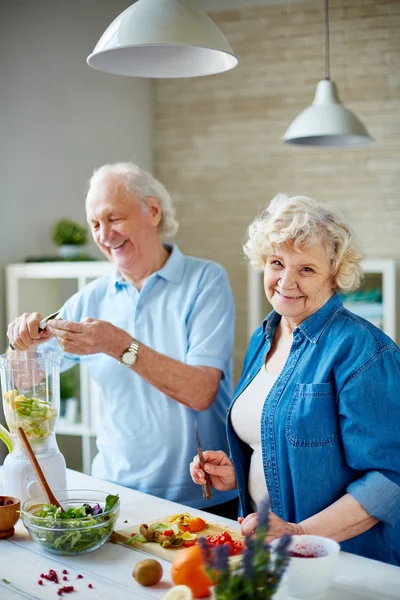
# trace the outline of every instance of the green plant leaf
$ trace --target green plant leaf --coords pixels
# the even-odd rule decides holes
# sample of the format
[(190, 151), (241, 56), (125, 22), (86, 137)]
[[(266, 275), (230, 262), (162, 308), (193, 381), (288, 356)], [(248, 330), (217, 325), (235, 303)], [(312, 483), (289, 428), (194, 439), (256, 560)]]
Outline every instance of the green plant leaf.
[(62, 218), (55, 222), (52, 231), (52, 240), (56, 246), (67, 245), (85, 245), (88, 241), (88, 231), (87, 227), (81, 225), (67, 218)]

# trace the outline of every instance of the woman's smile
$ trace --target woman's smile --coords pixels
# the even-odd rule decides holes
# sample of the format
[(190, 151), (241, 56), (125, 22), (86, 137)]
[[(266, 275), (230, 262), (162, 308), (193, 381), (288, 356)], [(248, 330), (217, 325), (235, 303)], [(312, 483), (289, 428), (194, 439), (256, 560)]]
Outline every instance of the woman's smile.
[(299, 250), (294, 247), (293, 243), (286, 243), (285, 245), (275, 246), (272, 254), (266, 257), (264, 276), (264, 284), (266, 296), (272, 307), (288, 321), (290, 329), (296, 327), (309, 316), (323, 306), (334, 293), (335, 283), (331, 271), (331, 265), (324, 247), (322, 243)]
[(279, 291), (280, 290), (275, 289), (275, 291), (283, 301), (295, 301), (304, 298), (304, 296), (302, 295), (293, 296), (295, 295), (289, 295)]

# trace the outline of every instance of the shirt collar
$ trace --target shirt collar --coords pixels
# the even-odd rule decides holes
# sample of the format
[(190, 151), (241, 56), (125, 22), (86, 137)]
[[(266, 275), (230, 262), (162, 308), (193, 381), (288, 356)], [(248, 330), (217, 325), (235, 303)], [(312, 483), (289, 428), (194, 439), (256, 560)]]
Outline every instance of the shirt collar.
[[(179, 283), (182, 281), (184, 272), (184, 257), (177, 245), (164, 243), (164, 246), (170, 254), (165, 264), (157, 271), (151, 274), (150, 277), (156, 275), (164, 279), (173, 283)], [(123, 277), (119, 271), (116, 268), (110, 276), (109, 292), (115, 294), (123, 287), (130, 284)]]
[[(333, 317), (343, 306), (343, 304), (338, 293), (336, 291), (331, 298), (318, 310), (303, 321), (294, 331), (300, 330), (310, 342), (316, 344), (323, 331)], [(274, 333), (281, 316), (274, 309), (266, 318), (263, 322), (263, 330), (266, 338), (272, 339)]]

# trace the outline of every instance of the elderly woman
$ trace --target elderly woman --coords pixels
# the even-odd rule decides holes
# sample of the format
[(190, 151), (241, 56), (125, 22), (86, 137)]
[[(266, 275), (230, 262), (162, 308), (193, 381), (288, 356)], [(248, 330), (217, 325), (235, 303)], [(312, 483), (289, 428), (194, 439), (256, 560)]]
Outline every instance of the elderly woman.
[(239, 489), (243, 517), (239, 519), (243, 534), (251, 533), (257, 525), (257, 506), (268, 492), (271, 505), (269, 540), (285, 534), (314, 534), (329, 537), (341, 542), (343, 550), (394, 564), (400, 564), (400, 350), (390, 338), (370, 323), (345, 309), (337, 292), (348, 292), (357, 288), (361, 279), (360, 256), (355, 249), (351, 230), (336, 212), (305, 197), (289, 197), (280, 195), (272, 200), (265, 212), (250, 225), (244, 251), (253, 265), (264, 269), (265, 294), (273, 309), (252, 337), (246, 355), (242, 374), (228, 414), (227, 430), (232, 460), (222, 451), (204, 451), (205, 464), (203, 471), (196, 456), (190, 467), (193, 481), (203, 484), (207, 472), (213, 485), (218, 490)]

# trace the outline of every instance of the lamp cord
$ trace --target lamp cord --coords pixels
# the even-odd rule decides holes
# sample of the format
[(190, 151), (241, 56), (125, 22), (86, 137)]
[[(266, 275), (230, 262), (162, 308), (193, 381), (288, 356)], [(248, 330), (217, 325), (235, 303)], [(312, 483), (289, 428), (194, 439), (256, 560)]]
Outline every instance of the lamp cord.
[(330, 80), (330, 51), (329, 28), (329, 0), (325, 0), (325, 28), (326, 48), (325, 80)]

